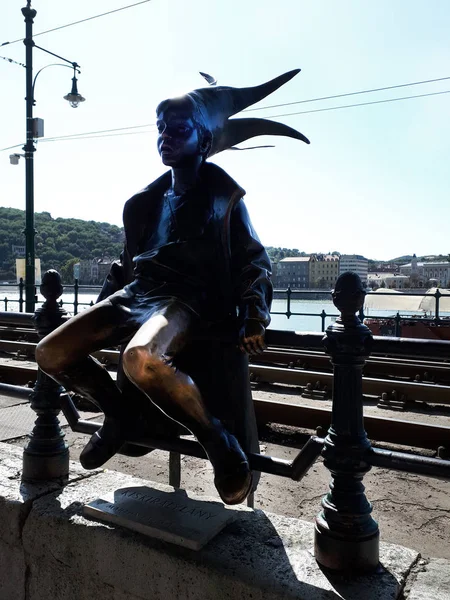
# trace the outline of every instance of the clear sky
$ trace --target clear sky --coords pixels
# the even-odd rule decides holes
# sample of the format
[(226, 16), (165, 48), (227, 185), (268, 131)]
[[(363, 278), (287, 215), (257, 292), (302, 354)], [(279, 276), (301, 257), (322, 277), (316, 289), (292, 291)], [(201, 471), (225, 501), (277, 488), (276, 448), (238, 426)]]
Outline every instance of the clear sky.
[[(78, 89), (87, 101), (74, 110), (62, 98), (71, 87), (71, 70), (49, 67), (37, 78), (35, 116), (44, 118), (46, 138), (151, 124), (155, 121), (154, 109), (160, 100), (205, 85), (198, 71), (210, 73), (223, 85), (240, 86), (255, 85), (296, 67), (303, 69), (294, 79), (259, 105), (266, 106), (450, 76), (450, 2), (446, 0), (231, 0), (153, 0), (133, 8), (37, 37), (35, 43), (82, 66)], [(306, 134), (312, 145), (286, 138), (257, 138), (246, 145), (275, 143), (276, 148), (218, 154), (212, 160), (221, 166), (247, 190), (246, 202), (256, 229), (265, 245), (295, 248), (306, 252), (337, 251), (386, 260), (405, 254), (448, 254), (450, 219), (450, 93), (408, 100), (276, 118)], [(157, 153), (154, 126), (128, 130), (135, 134), (39, 143), (35, 158), (35, 211), (49, 211), (52, 216), (98, 220), (121, 225), (123, 205), (127, 198), (160, 175), (164, 169)], [(0, 59), (0, 149), (25, 142), (25, 69)], [(79, 0), (72, 2), (35, 0), (31, 6), (37, 10), (34, 33), (43, 31), (130, 4), (133, 0)], [(262, 117), (450, 90), (450, 80), (367, 94), (262, 110), (252, 115)], [(0, 205), (25, 209), (25, 172), (23, 158), (18, 166), (9, 165), (9, 153), (22, 151), (20, 147), (0, 153)], [(3, 0), (0, 4), (0, 43), (24, 37), (25, 27), (20, 9), (26, 0)], [(22, 42), (0, 47), (0, 55), (25, 63), (25, 50)], [(57, 60), (37, 49), (33, 52), (35, 71)]]

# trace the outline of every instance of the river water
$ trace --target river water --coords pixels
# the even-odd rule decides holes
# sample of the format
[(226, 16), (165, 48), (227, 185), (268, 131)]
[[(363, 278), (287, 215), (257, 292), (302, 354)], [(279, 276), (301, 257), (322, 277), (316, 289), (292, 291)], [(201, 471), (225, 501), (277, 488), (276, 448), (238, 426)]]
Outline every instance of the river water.
[[(321, 300), (291, 300), (291, 313), (304, 313), (300, 315), (292, 315), (289, 319), (284, 315), (272, 314), (271, 328), (282, 330), (307, 331), (322, 331), (322, 320), (319, 316), (323, 309), (326, 313), (325, 328), (337, 318), (338, 312), (330, 300)], [(18, 300), (19, 296), (18, 287), (13, 285), (5, 286), (0, 286), (0, 311), (19, 311), (19, 305)], [(86, 309), (90, 303), (94, 303), (100, 289), (79, 290), (79, 312)], [(64, 308), (69, 314), (73, 314), (74, 310), (73, 304), (74, 300), (74, 295), (69, 286), (68, 291), (63, 294), (62, 299)], [(286, 312), (286, 299), (274, 299), (272, 306), (272, 312)], [(395, 310), (372, 310), (368, 316), (391, 316), (395, 314)], [(42, 303), (45, 299), (38, 294), (38, 302)], [(414, 313), (401, 312), (405, 317)], [(9, 299), (5, 308), (5, 298)]]

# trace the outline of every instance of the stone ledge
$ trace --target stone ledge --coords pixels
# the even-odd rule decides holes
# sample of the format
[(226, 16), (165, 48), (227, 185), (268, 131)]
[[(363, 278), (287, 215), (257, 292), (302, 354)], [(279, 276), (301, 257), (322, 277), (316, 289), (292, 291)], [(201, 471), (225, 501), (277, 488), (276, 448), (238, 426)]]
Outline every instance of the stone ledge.
[[(5, 443), (0, 443), (0, 523), (7, 523), (9, 527), (0, 527), (0, 539), (9, 544), (15, 544), (20, 541), (22, 528), (34, 502), (37, 498), (62, 488), (63, 484), (59, 482), (25, 483), (21, 482), (23, 448)], [(92, 472), (87, 472), (77, 463), (71, 462), (70, 467), (69, 481), (92, 476)]]
[(450, 562), (443, 559), (431, 559), (428, 561), (420, 561), (414, 569), (413, 575), (413, 580), (406, 596), (407, 600), (448, 600), (450, 597)]
[[(42, 486), (24, 496), (20, 481), (22, 450), (0, 443), (0, 466), (4, 475), (0, 480), (0, 523), (3, 533), (10, 523), (11, 514), (22, 516), (22, 522), (17, 521), (14, 534), (9, 538), (13, 544), (0, 544), (0, 553), (12, 546), (25, 557), (26, 587), (29, 600), (86, 600), (94, 597), (109, 600), (286, 600), (290, 598), (298, 600), (389, 600), (397, 598), (408, 574), (418, 555), (415, 551), (389, 544), (381, 544), (381, 560), (384, 567), (378, 574), (351, 579), (325, 573), (318, 566), (312, 554), (313, 538), (313, 524), (243, 507), (233, 508), (234, 522), (198, 552), (146, 537), (121, 527), (102, 524), (82, 517), (82, 505), (113, 490), (130, 485), (145, 485), (171, 492), (172, 488), (113, 472), (86, 473), (78, 466), (72, 466), (71, 481), (66, 487)], [(2, 600), (22, 600), (24, 584), (17, 581), (17, 595), (1, 595)], [(0, 555), (0, 581), (10, 574), (3, 569), (4, 560)], [(24, 568), (19, 566), (16, 577)]]
[(326, 575), (318, 566), (312, 554), (313, 538), (313, 524), (241, 507), (231, 509), (234, 513), (235, 521), (201, 550), (196, 552), (143, 536), (123, 528), (94, 522), (83, 517), (81, 511), (84, 504), (111, 490), (132, 485), (144, 485), (168, 491), (172, 489), (168, 486), (147, 482), (113, 472), (105, 472), (87, 480), (80, 480), (35, 501), (23, 531), (23, 543), (27, 554), (41, 561), (46, 560), (50, 563), (57, 557), (59, 564), (70, 565), (71, 572), (90, 573), (107, 587), (147, 600), (174, 598), (194, 600), (251, 599), (272, 600), (292, 598), (314, 600), (329, 600), (344, 597), (348, 600), (387, 600), (397, 598), (406, 575), (417, 557), (416, 552), (398, 546), (382, 545), (381, 556), (384, 567), (378, 574), (350, 580), (342, 577)]

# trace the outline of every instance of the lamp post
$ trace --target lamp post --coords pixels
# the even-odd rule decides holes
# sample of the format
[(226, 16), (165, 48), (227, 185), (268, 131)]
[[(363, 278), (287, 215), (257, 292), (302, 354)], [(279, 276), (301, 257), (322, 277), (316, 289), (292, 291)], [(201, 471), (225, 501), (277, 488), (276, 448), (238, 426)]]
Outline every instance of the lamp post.
[[(38, 11), (31, 8), (31, 0), (27, 0), (27, 6), (21, 9), (26, 25), (26, 32), (24, 42), (26, 49), (26, 59), (25, 63), (26, 75), (26, 143), (23, 149), (25, 154), (26, 188), (25, 242), (25, 312), (34, 312), (36, 299), (35, 280), (35, 235), (34, 210), (34, 153), (36, 149), (34, 139), (43, 135), (37, 129), (38, 119), (33, 119), (34, 93), (34, 88), (37, 76), (43, 69), (38, 72), (33, 81), (33, 48), (35, 47), (72, 65), (74, 76), (72, 80), (72, 91), (63, 98), (69, 101), (72, 107), (77, 107), (79, 103), (85, 100), (78, 92), (76, 74), (79, 70), (79, 65), (36, 45), (33, 40), (33, 21)], [(57, 64), (48, 66), (66, 66)]]

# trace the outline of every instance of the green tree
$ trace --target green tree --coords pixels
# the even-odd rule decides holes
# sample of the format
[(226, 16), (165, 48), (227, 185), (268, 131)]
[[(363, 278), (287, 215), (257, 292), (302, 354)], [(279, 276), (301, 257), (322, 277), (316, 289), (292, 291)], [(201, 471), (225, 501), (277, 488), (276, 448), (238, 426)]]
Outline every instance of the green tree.
[(73, 284), (74, 280), (74, 275), (73, 268), (75, 264), (79, 262), (79, 258), (70, 258), (61, 266), (59, 270), (63, 283), (69, 284)]

